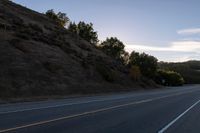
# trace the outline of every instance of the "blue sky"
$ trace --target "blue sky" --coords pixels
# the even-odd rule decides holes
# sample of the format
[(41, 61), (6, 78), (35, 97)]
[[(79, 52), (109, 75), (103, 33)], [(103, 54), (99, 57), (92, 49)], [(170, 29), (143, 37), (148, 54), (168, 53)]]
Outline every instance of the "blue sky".
[(76, 22), (81, 21), (91, 22), (94, 24), (94, 28), (98, 31), (99, 39), (101, 40), (105, 40), (105, 38), (113, 36), (118, 38), (125, 43), (127, 51), (131, 52), (133, 50), (141, 52), (145, 52), (152, 55), (156, 56), (159, 60), (166, 61), (184, 61), (193, 59), (200, 60), (200, 19), (199, 14), (200, 10), (199, 6), (200, 4), (200, 0), (50, 0), (12, 0), (15, 2), (42, 13), (49, 9), (53, 9), (56, 11), (66, 12), (71, 20)]

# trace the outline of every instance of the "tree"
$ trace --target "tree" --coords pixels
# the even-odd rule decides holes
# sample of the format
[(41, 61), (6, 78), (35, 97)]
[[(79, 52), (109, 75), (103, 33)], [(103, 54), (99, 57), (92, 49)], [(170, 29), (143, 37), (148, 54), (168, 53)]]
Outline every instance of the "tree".
[(143, 75), (149, 78), (154, 78), (155, 75), (157, 70), (157, 63), (158, 65), (157, 61), (159, 61), (153, 56), (151, 56), (147, 54), (143, 53), (141, 54), (137, 52), (133, 51), (130, 56), (129, 61), (129, 66), (133, 66), (134, 65), (139, 66), (142, 74)]
[(68, 28), (69, 31), (73, 33), (78, 34), (78, 28), (75, 22), (72, 23), (71, 21)]
[(125, 52), (124, 48), (125, 46), (120, 40), (115, 37), (110, 37), (112, 38), (108, 38), (100, 44), (100, 48), (108, 55), (116, 59), (120, 59)]
[(60, 12), (59, 11), (57, 15), (59, 20), (60, 25), (64, 27), (65, 25), (66, 27), (66, 25), (70, 20), (65, 13)]
[(90, 43), (94, 45), (96, 45), (98, 42), (98, 36), (96, 31), (94, 31), (93, 26), (93, 24), (91, 23), (88, 24), (82, 21), (80, 22), (76, 25), (75, 23), (70, 23), (69, 28), (68, 26), (68, 30), (78, 35)]
[(135, 65), (131, 66), (131, 67), (129, 71), (129, 74), (132, 79), (136, 81), (138, 81), (141, 77), (141, 72), (139, 67)]
[(66, 24), (70, 21), (68, 17), (67, 17), (65, 13), (59, 12), (56, 14), (52, 8), (51, 10), (49, 10), (45, 13), (47, 17), (48, 17), (53, 20), (61, 26), (63, 27), (67, 25)]

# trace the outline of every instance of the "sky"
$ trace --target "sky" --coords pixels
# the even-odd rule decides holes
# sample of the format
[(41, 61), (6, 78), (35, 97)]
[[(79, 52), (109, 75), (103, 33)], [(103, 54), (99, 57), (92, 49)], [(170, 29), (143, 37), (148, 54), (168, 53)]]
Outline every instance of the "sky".
[(39, 12), (44, 13), (49, 9), (53, 9), (57, 12), (60, 11), (66, 13), (70, 20), (75, 22), (84, 21), (88, 23), (91, 22), (94, 24), (94, 28), (98, 33), (99, 39), (102, 41), (109, 37), (116, 37), (121, 40), (125, 44), (125, 48), (128, 52), (135, 51), (141, 52), (145, 52), (156, 57), (161, 61), (172, 62), (180, 62), (190, 60), (200, 60), (200, 19), (199, 14), (200, 10), (199, 6), (200, 4), (200, 0), (12, 0), (15, 2)]

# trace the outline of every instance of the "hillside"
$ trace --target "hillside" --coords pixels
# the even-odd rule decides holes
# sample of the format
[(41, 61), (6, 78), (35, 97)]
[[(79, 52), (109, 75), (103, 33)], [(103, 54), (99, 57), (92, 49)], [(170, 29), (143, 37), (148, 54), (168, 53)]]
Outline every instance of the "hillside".
[(126, 68), (121, 64), (108, 56), (93, 46), (76, 35), (69, 32), (64, 28), (60, 27), (55, 23), (44, 15), (31, 10), (6, 0), (1, 0), (0, 3), (0, 63), (1, 61), (0, 70), (0, 97), (22, 97), (52, 95), (60, 95), (90, 93), (104, 92), (124, 90), (144, 87), (148, 85), (151, 86), (147, 82), (138, 81), (137, 83), (132, 81), (128, 76)]
[(183, 77), (185, 79), (186, 83), (191, 84), (199, 84), (200, 82), (200, 61), (186, 61), (188, 62), (174, 63), (169, 63), (161, 62), (159, 63), (159, 67), (162, 68), (175, 71), (179, 72)]

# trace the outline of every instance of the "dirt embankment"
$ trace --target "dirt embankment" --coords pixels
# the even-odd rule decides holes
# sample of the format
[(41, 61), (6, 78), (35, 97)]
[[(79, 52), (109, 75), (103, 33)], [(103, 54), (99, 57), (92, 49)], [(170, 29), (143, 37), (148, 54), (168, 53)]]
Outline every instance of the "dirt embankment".
[(155, 85), (153, 82), (147, 80), (145, 81), (133, 82), (129, 77), (126, 69), (123, 65), (109, 57), (93, 46), (79, 37), (69, 32), (65, 29), (56, 25), (53, 21), (49, 19), (44, 15), (31, 10), (6, 0), (1, 0), (0, 3), (0, 97), (25, 97), (34, 96), (57, 95), (80, 94), (106, 92), (128, 90), (139, 88), (147, 87)]

